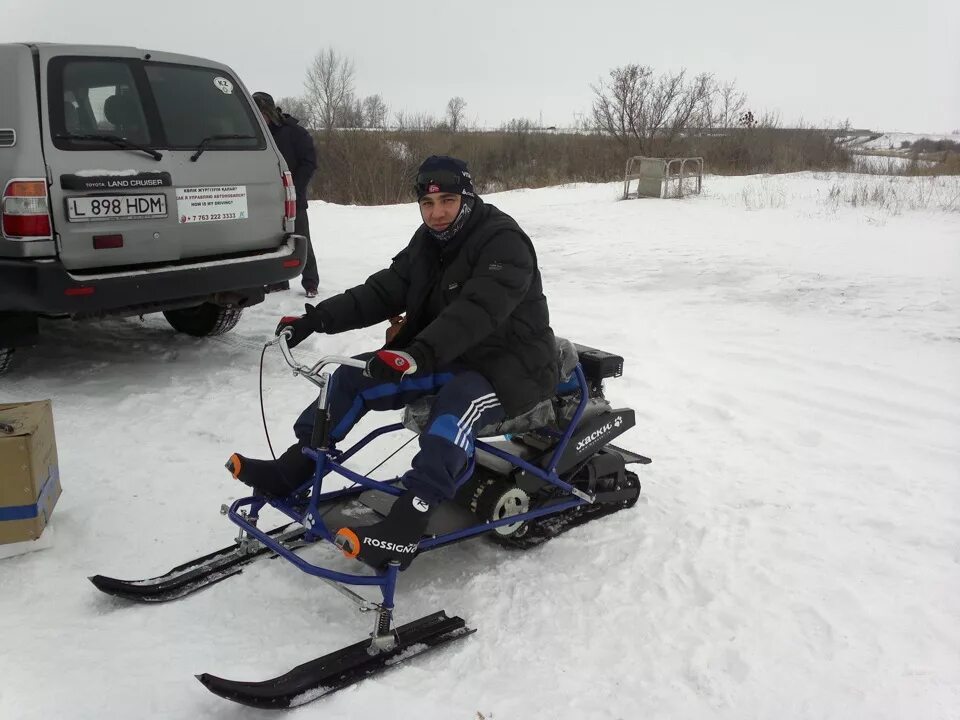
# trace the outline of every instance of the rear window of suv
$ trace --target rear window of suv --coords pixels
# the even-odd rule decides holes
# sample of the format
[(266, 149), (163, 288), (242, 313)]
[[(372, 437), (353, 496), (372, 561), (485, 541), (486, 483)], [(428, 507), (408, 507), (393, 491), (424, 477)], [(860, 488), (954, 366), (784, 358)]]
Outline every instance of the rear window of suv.
[(231, 146), (248, 147), (262, 143), (262, 137), (249, 104), (239, 90), (233, 78), (225, 73), (212, 69), (170, 64), (147, 64), (145, 68), (150, 87), (155, 99), (167, 146), (174, 148), (194, 148), (205, 138), (218, 135), (252, 135), (256, 139), (221, 141), (209, 146), (210, 150)]
[(55, 147), (66, 150), (105, 150), (113, 147), (101, 141), (76, 138), (77, 135), (112, 135), (157, 149), (196, 149), (205, 138), (227, 135), (238, 135), (251, 137), (208, 141), (205, 151), (265, 149), (266, 144), (250, 104), (231, 75), (218, 69), (167, 63), (152, 63), (126, 58), (60, 57), (49, 63), (49, 110)]
[(131, 62), (103, 60), (87, 58), (61, 64), (57, 77), (57, 91), (51, 89), (50, 110), (53, 134), (108, 134), (120, 136), (137, 143), (151, 144), (155, 141), (150, 131), (142, 97), (134, 76), (135, 69)]

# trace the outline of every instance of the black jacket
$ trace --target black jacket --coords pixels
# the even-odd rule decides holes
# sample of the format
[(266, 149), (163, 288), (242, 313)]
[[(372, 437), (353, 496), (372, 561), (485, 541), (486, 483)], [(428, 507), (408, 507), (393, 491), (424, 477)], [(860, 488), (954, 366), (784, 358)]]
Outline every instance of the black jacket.
[(313, 139), (309, 132), (299, 124), (297, 120), (288, 114), (282, 114), (283, 123), (279, 125), (269, 123), (270, 130), (276, 144), (284, 158), (293, 178), (296, 190), (298, 210), (307, 209), (307, 189), (311, 178), (316, 168), (316, 155)]
[(511, 217), (478, 198), (467, 224), (444, 247), (421, 225), (406, 248), (393, 258), (391, 266), (370, 276), (364, 283), (317, 305), (325, 332), (338, 332), (373, 325), (405, 312), (408, 320), (389, 346), (400, 349), (415, 345), (431, 354), (437, 367), (454, 364), (478, 371), (491, 382), (508, 417), (518, 415), (554, 394), (558, 379), (556, 345), (532, 242)]

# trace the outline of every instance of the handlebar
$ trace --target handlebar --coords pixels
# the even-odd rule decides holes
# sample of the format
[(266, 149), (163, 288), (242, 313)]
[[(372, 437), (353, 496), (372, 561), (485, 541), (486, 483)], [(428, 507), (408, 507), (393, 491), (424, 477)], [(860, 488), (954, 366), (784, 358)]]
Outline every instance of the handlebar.
[(366, 369), (366, 362), (351, 357), (331, 355), (322, 357), (311, 367), (297, 363), (288, 345), (288, 340), (292, 335), (292, 331), (286, 329), (266, 345), (278, 344), (284, 359), (296, 375), (301, 375), (315, 384), (322, 387), (326, 382), (320, 378), (322, 369), (326, 366), (334, 364), (362, 369)]

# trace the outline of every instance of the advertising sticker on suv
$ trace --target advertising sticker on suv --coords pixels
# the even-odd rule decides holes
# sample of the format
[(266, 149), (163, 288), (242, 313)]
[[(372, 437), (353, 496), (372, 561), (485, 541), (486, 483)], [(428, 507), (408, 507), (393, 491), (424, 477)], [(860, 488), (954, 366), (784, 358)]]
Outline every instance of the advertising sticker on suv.
[(212, 187), (176, 188), (177, 211), (180, 224), (237, 220), (247, 219), (248, 215), (246, 186), (222, 186)]

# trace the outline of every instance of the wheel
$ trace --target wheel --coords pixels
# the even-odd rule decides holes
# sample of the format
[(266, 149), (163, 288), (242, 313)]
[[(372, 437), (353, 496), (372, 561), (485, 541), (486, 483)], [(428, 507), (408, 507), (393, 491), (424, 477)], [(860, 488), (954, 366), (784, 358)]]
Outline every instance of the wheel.
[(177, 331), (197, 337), (213, 336), (223, 334), (234, 328), (242, 315), (242, 308), (221, 306), (210, 303), (205, 303), (195, 307), (166, 311), (162, 312), (171, 326)]
[(14, 349), (12, 348), (4, 348), (0, 347), (0, 375), (4, 374), (9, 369), (12, 364), (12, 360)]
[[(485, 521), (496, 521), (515, 515), (528, 512), (530, 508), (530, 498), (528, 494), (511, 482), (504, 480), (490, 480), (477, 488), (471, 502), (472, 508), (478, 517)], [(526, 531), (526, 523), (522, 521), (499, 526), (492, 532), (501, 538), (522, 536)]]
[(641, 484), (638, 475), (631, 471), (626, 471), (624, 481), (621, 488), (626, 489), (636, 489), (637, 493), (636, 496), (623, 502), (622, 506), (626, 509), (634, 506), (638, 501), (640, 496)]

